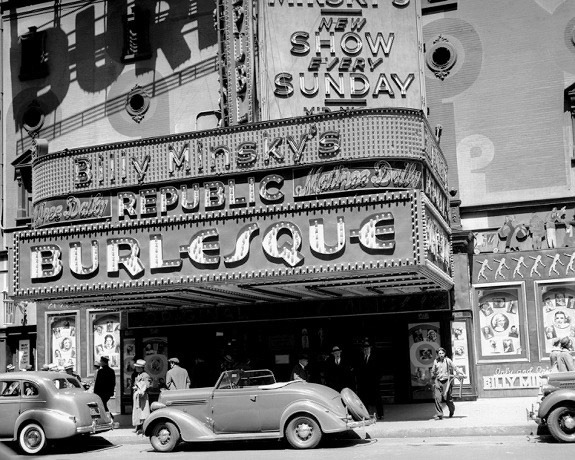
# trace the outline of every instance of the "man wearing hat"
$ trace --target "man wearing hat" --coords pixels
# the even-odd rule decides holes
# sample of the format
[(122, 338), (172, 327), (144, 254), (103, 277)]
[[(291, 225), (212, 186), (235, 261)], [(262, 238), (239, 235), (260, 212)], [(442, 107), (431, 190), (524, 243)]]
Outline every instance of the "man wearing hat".
[(377, 419), (383, 419), (383, 406), (379, 390), (379, 381), (381, 374), (381, 366), (378, 362), (377, 358), (372, 352), (372, 348), (370, 342), (366, 339), (362, 345), (363, 354), (356, 367), (357, 371), (357, 390), (358, 395), (367, 408), (370, 414), (377, 413)]
[(339, 392), (345, 387), (353, 388), (352, 381), (351, 368), (345, 359), (342, 359), (342, 350), (338, 345), (334, 345), (331, 354), (326, 363), (326, 385), (329, 386)]
[(106, 356), (102, 356), (99, 363), (100, 367), (97, 372), (94, 384), (94, 393), (101, 398), (106, 412), (110, 412), (107, 405), (108, 401), (114, 394), (116, 383), (116, 376), (114, 371), (109, 366), (109, 358)]
[(72, 376), (76, 378), (81, 384), (81, 379), (80, 375), (74, 372), (74, 365), (70, 363), (69, 363), (64, 366), (64, 369), (67, 374)]
[(6, 368), (6, 372), (14, 372), (15, 368), (16, 367), (12, 364), (8, 364)]
[(175, 357), (168, 359), (168, 361), (170, 368), (167, 372), (166, 377), (166, 385), (168, 390), (174, 390), (185, 389), (190, 388), (190, 379), (187, 370), (179, 366), (179, 359)]
[(309, 381), (309, 374), (306, 368), (309, 362), (308, 356), (305, 354), (300, 354), (298, 362), (293, 368), (291, 373), (290, 380), (298, 380)]
[(134, 364), (136, 375), (133, 385), (133, 399), (132, 422), (133, 425), (137, 434), (143, 434), (143, 424), (145, 420), (150, 414), (150, 407), (148, 391), (151, 385), (152, 381), (149, 375), (144, 370), (147, 362), (143, 359), (138, 359)]

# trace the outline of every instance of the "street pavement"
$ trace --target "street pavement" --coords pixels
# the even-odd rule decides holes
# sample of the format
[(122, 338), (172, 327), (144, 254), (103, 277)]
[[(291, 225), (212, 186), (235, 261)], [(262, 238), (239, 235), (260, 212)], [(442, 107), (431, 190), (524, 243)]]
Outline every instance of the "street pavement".
[[(409, 438), (483, 436), (498, 436), (537, 435), (537, 423), (527, 420), (527, 410), (536, 402), (536, 396), (532, 397), (496, 398), (484, 398), (473, 401), (455, 401), (456, 410), (452, 418), (447, 417), (448, 412), (445, 407), (445, 417), (441, 420), (434, 420), (434, 406), (433, 402), (410, 404), (385, 405), (385, 418), (370, 426), (354, 430), (361, 438)], [(135, 434), (131, 425), (131, 417), (127, 415), (116, 415), (115, 421), (119, 423), (119, 428), (100, 435), (113, 444), (126, 444), (149, 443), (148, 438)]]

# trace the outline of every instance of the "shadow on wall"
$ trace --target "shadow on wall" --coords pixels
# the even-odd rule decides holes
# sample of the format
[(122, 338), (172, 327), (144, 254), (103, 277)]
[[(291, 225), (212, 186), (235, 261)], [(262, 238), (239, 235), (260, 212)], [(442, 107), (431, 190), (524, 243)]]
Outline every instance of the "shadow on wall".
[[(90, 93), (100, 92), (110, 87), (124, 71), (125, 65), (121, 62), (123, 42), (123, 16), (127, 7), (125, 1), (106, 2), (106, 14), (97, 18), (95, 8), (91, 6), (66, 13), (68, 15), (77, 13), (75, 19), (75, 46), (68, 46), (69, 38), (59, 26), (49, 27), (51, 23), (38, 27), (47, 32), (50, 73), (46, 78), (21, 83), (18, 79), (21, 58), (17, 21), (11, 21), (11, 60), (12, 87), (22, 89), (13, 99), (14, 132), (21, 131), (23, 114), (33, 101), (37, 101), (43, 113), (47, 115), (56, 111), (67, 95), (71, 83), (76, 81), (83, 90)], [(169, 0), (162, 2), (163, 8), (156, 8), (156, 1), (143, 0), (142, 6), (153, 12), (153, 18), (150, 25), (150, 33), (155, 50), (161, 50), (173, 70), (191, 59), (191, 52), (182, 32), (187, 24), (197, 22), (197, 29), (186, 30), (185, 34), (197, 32), (199, 51), (217, 44), (217, 34), (213, 26), (212, 9), (210, 2)], [(50, 141), (124, 109), (128, 92), (42, 129), (38, 135)], [(216, 71), (216, 57), (212, 57), (146, 86), (145, 90), (154, 97)], [(136, 76), (155, 68), (156, 52), (150, 59), (136, 63)], [(17, 142), (16, 156), (30, 148), (33, 142), (27, 135)], [(97, 36), (95, 24), (105, 21), (107, 31)], [(53, 22), (57, 25), (63, 16), (62, 11)]]

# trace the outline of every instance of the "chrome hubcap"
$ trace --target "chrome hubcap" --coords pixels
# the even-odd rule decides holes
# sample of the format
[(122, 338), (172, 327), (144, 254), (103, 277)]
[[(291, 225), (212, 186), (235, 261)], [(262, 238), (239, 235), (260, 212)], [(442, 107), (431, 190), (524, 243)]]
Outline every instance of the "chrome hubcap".
[(158, 440), (163, 444), (167, 443), (169, 441), (170, 437), (170, 431), (166, 428), (162, 428), (159, 432), (157, 436)]
[(303, 424), (298, 425), (296, 429), (296, 433), (298, 438), (301, 440), (306, 440), (310, 438), (312, 434), (312, 427), (306, 423), (301, 423)]
[(562, 426), (567, 430), (571, 431), (575, 429), (575, 418), (573, 414), (569, 414), (565, 416), (564, 416), (562, 420)]
[(30, 448), (34, 448), (40, 444), (41, 438), (40, 433), (36, 430), (31, 430), (27, 432), (25, 437), (26, 443)]

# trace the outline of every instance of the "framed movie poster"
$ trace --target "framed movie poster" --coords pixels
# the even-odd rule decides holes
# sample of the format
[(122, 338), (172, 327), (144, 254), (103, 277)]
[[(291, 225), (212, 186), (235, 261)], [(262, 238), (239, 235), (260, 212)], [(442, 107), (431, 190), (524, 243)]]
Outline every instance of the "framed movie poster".
[(109, 366), (117, 372), (119, 372), (121, 367), (120, 356), (120, 312), (103, 311), (96, 312), (92, 311), (87, 314), (89, 314), (88, 326), (91, 332), (89, 335), (90, 339), (90, 361), (87, 368), (91, 371), (100, 360), (103, 355), (109, 357)]
[(526, 331), (525, 297), (522, 283), (517, 285), (497, 286), (491, 285), (483, 287), (478, 286), (475, 291), (475, 314), (478, 319), (475, 323), (478, 348), (478, 362), (497, 362), (527, 360), (528, 344), (528, 338)]
[(61, 367), (71, 364), (74, 366), (74, 371), (78, 371), (77, 353), (78, 343), (77, 325), (79, 321), (78, 312), (62, 312), (55, 314), (46, 314), (47, 324), (47, 334), (46, 359), (49, 363), (53, 363)]
[(436, 357), (436, 351), (440, 346), (440, 326), (438, 322), (431, 322), (427, 323), (414, 323), (408, 324), (408, 339), (410, 354), (411, 384), (412, 399), (428, 399), (433, 398), (433, 392), (431, 378), (431, 368)]
[(562, 338), (566, 336), (575, 338), (575, 279), (569, 282), (539, 282), (536, 283), (536, 299), (538, 323), (538, 331), (539, 341), (543, 345), (539, 347), (540, 353), (540, 359), (548, 359), (552, 346)]
[(470, 383), (469, 370), (470, 357), (467, 336), (466, 321), (452, 321), (451, 324), (452, 346), (452, 355), (451, 357), (455, 367), (462, 373), (466, 375), (466, 376), (462, 383), (468, 384)]
[(123, 385), (123, 391), (125, 395), (130, 395), (132, 390), (133, 383), (132, 379), (132, 375), (135, 371), (134, 364), (136, 359), (135, 348), (135, 338), (126, 338), (123, 343), (124, 349), (123, 376), (124, 380)]

